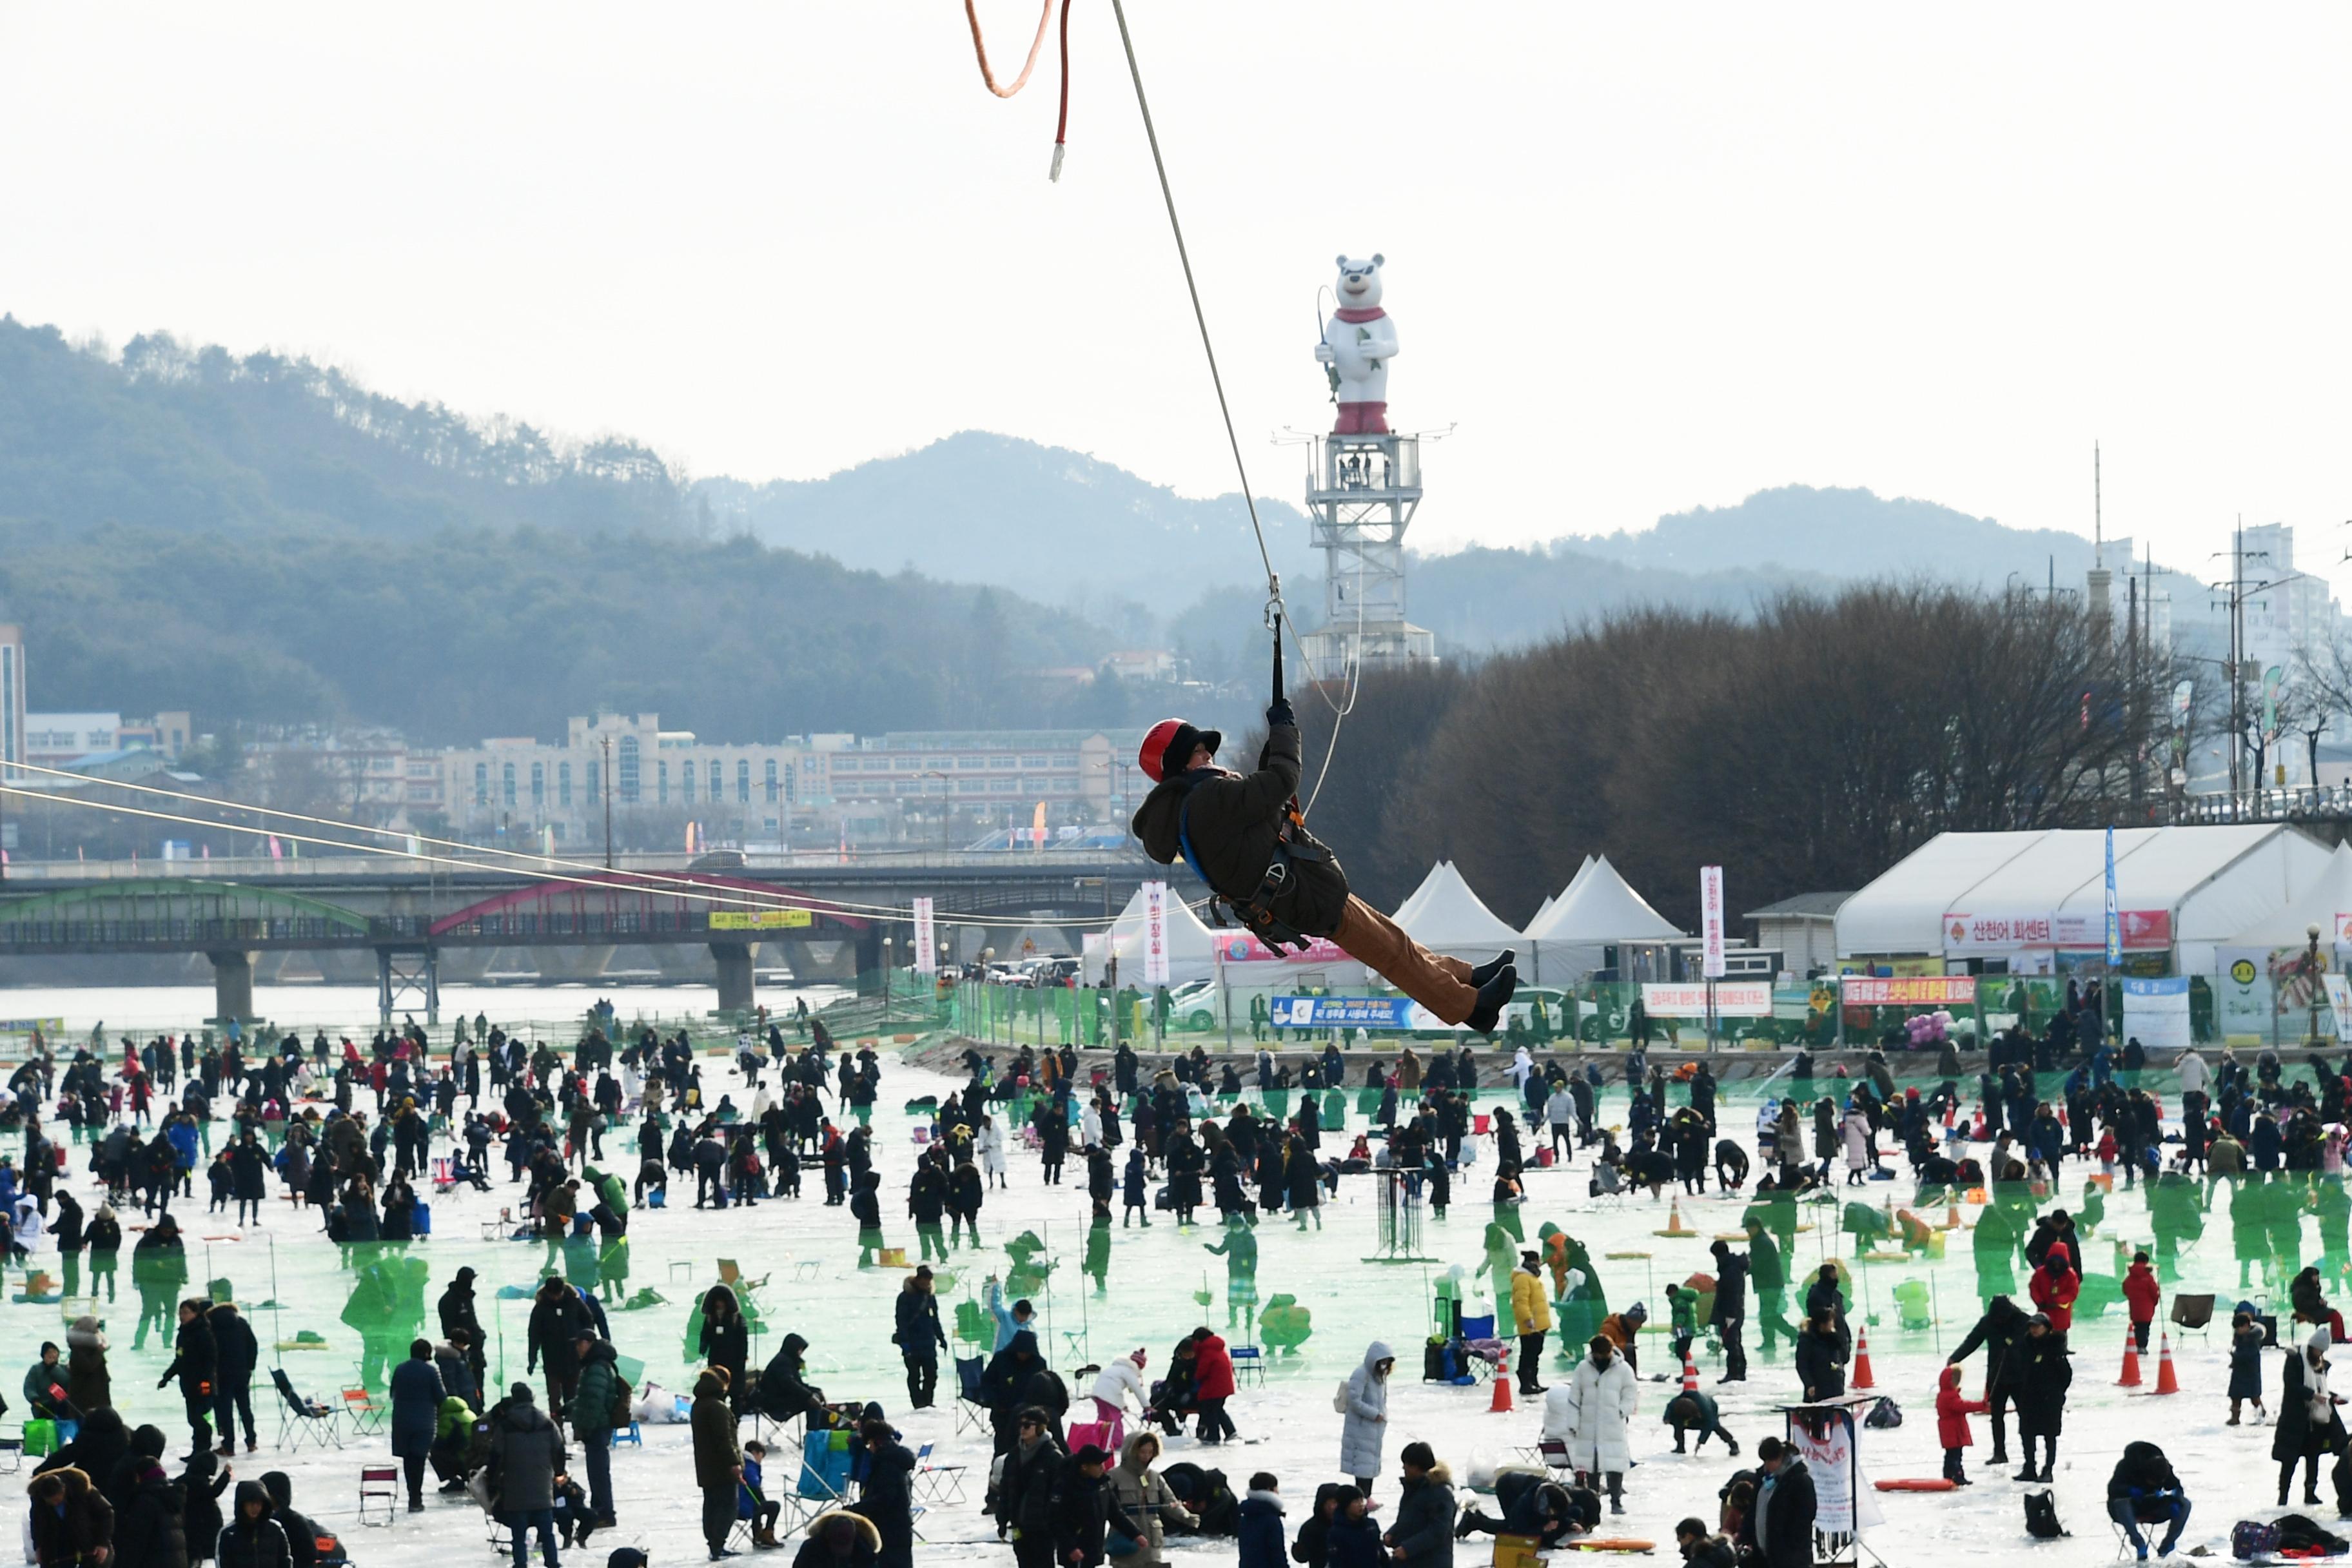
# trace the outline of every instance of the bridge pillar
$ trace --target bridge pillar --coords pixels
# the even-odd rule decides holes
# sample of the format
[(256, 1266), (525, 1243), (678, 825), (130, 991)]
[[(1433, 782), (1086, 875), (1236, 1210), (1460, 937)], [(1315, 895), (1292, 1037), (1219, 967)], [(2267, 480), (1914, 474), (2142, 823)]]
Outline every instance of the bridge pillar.
[(247, 1021), (256, 1018), (253, 983), (253, 953), (242, 951), (216, 951), (206, 953), (214, 968), (215, 993), (215, 1019)]
[(756, 1005), (754, 960), (758, 946), (757, 942), (710, 942), (709, 947), (717, 965), (718, 1006), (721, 1012), (751, 1013)]
[(855, 984), (858, 994), (879, 994), (883, 988), (884, 950), (882, 946), (883, 931), (879, 921), (870, 921), (857, 932), (855, 945), (856, 975)]

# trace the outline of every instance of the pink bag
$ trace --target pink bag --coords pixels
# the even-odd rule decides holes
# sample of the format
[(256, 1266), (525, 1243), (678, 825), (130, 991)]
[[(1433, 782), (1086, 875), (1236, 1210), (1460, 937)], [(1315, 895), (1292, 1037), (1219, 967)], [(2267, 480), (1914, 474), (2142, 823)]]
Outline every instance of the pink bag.
[(1120, 1451), (1120, 1441), (1116, 1424), (1105, 1422), (1072, 1422), (1066, 1426), (1067, 1451), (1074, 1454), (1090, 1443), (1116, 1460)]

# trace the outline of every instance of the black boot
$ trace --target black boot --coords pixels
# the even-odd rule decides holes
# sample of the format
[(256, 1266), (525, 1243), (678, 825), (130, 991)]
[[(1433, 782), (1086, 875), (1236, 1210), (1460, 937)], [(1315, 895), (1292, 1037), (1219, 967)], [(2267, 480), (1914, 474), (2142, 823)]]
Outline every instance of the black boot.
[(1497, 956), (1485, 963), (1473, 967), (1469, 980), (1475, 987), (1482, 988), (1504, 969), (1514, 966), (1516, 956), (1515, 949), (1506, 948)]
[(1512, 998), (1517, 983), (1517, 968), (1507, 964), (1494, 977), (1479, 987), (1477, 1003), (1465, 1022), (1465, 1027), (1475, 1033), (1492, 1034), (1499, 1022), (1502, 1009)]

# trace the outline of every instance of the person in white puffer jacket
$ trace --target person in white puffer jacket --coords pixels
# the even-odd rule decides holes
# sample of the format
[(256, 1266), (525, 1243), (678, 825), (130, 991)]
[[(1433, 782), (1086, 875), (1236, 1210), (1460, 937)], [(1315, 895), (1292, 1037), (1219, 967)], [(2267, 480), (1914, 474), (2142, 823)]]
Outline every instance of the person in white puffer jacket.
[(1147, 1393), (1141, 1371), (1148, 1363), (1148, 1351), (1139, 1348), (1127, 1356), (1116, 1358), (1100, 1370), (1090, 1391), (1100, 1421), (1112, 1426), (1115, 1444), (1123, 1439), (1130, 1396), (1135, 1412), (1140, 1415), (1147, 1406)]
[[(1604, 1479), (1612, 1513), (1622, 1513), (1622, 1473), (1631, 1467), (1630, 1426), (1638, 1405), (1638, 1383), (1631, 1367), (1605, 1336), (1595, 1336), (1566, 1386), (1557, 1386), (1547, 1394), (1544, 1436), (1567, 1443), (1570, 1468), (1585, 1477)], [(1562, 1429), (1555, 1435), (1556, 1410)]]

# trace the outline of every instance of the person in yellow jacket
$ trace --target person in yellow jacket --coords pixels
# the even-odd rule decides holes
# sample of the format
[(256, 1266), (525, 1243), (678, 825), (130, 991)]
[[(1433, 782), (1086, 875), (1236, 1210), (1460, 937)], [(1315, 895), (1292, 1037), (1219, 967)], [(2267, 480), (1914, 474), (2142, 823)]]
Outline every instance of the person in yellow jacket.
[(1551, 1311), (1540, 1271), (1540, 1255), (1531, 1250), (1521, 1252), (1519, 1267), (1511, 1277), (1511, 1307), (1518, 1331), (1518, 1392), (1525, 1396), (1545, 1392), (1537, 1376), (1548, 1331), (1552, 1328)]

